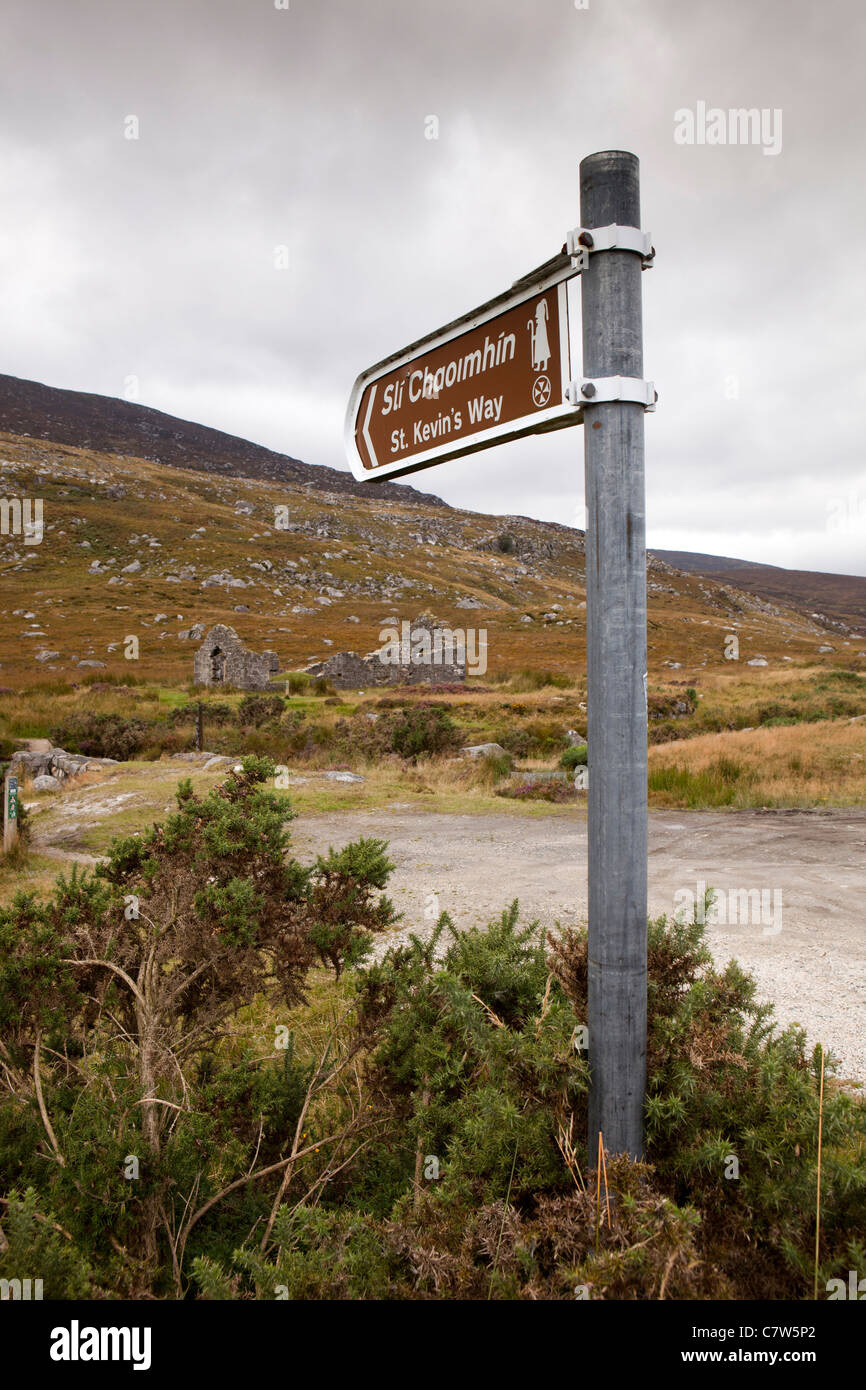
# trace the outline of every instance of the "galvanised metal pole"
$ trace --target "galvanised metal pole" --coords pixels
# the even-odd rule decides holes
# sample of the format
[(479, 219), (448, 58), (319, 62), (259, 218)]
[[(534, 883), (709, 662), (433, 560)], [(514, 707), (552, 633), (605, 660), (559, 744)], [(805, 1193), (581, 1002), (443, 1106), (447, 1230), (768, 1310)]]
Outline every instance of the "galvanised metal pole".
[[(605, 1151), (643, 1157), (646, 1074), (647, 778), (645, 490), (644, 475), (644, 409), (638, 402), (587, 402), (584, 407), (586, 535), (589, 943), (588, 1024), (591, 1083), (589, 1102), (589, 1157), (594, 1163), (601, 1131)], [(594, 251), (582, 278), (583, 377), (643, 377), (641, 256), (633, 251)], [(580, 163), (581, 226), (590, 230), (614, 224), (640, 228), (639, 161), (631, 152), (607, 151), (589, 156)]]

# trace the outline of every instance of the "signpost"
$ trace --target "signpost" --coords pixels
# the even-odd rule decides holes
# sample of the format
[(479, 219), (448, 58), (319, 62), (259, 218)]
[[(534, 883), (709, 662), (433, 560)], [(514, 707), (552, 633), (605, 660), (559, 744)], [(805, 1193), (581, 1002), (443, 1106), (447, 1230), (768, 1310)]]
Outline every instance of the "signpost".
[(5, 776), (4, 781), (3, 818), (3, 845), (4, 853), (8, 853), (14, 846), (18, 838), (18, 795), (19, 789), (17, 776)]
[[(648, 235), (640, 230), (639, 162), (630, 152), (610, 151), (590, 156), (580, 164), (581, 226), (569, 233), (562, 252), (512, 286), (511, 290), (370, 368), (355, 381), (346, 417), (346, 448), (355, 478), (372, 481), (404, 474), (529, 434), (584, 424), (585, 461), (589, 818), (589, 921), (588, 1022), (590, 1070), (589, 1149), (643, 1156), (646, 1071), (647, 759), (645, 518), (643, 414), (655, 406), (653, 383), (643, 380), (641, 272), (655, 256)], [(566, 280), (583, 274), (582, 319), (583, 377), (571, 378)]]

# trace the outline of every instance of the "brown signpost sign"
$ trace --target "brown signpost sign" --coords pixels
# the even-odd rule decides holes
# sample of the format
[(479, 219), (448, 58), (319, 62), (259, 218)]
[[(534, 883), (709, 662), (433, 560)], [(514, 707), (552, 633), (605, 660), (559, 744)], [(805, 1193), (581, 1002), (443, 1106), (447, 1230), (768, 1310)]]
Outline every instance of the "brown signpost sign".
[(346, 419), (346, 445), (354, 476), (362, 481), (403, 474), (525, 435), (580, 424), (583, 410), (565, 400), (571, 379), (566, 288), (560, 269), (534, 285), (501, 296), (361, 374), (352, 391)]

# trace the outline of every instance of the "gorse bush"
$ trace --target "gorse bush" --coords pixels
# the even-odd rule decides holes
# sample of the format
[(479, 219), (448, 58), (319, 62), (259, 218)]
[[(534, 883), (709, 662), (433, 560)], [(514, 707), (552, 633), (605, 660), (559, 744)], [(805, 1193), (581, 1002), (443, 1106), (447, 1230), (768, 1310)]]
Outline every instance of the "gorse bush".
[[(596, 1198), (596, 1155), (587, 1152), (587, 937), (581, 929), (550, 933), (520, 922), (516, 902), (486, 929), (459, 930), (444, 913), (425, 939), (409, 933), (371, 961), (369, 947), (396, 919), (384, 890), (392, 868), (381, 840), (359, 840), (303, 866), (289, 852), (287, 803), (268, 787), (272, 766), (253, 757), (205, 797), (180, 784), (176, 810), (146, 835), (117, 840), (101, 871), (62, 877), (44, 902), (24, 893), (0, 914), (0, 1053), (6, 1090), (0, 1105), (0, 1274), (9, 1279), (45, 1273), (47, 1297), (364, 1298), (643, 1298), (810, 1298), (818, 1121), (818, 1061), (797, 1027), (779, 1032), (738, 965), (714, 966), (699, 922), (655, 920), (648, 927), (649, 1009), (646, 1163), (608, 1159), (609, 1206)], [(866, 1266), (866, 1105), (833, 1083), (830, 1058), (825, 1091), (820, 1284)]]
[[(798, 1029), (774, 1032), (767, 1007), (755, 1005), (753, 983), (735, 965), (714, 969), (699, 924), (656, 920), (649, 925), (650, 1012), (647, 1164), (609, 1159), (610, 1219), (596, 1201), (594, 1165), (584, 1146), (588, 1076), (585, 1054), (574, 1046), (586, 1014), (587, 956), (585, 932), (565, 931), (544, 941), (536, 926), (520, 927), (515, 906), (486, 931), (458, 931), (444, 915), (429, 941), (412, 938), (357, 974), (355, 1025), (366, 1042), (364, 1093), (371, 1117), (370, 1143), (317, 1206), (284, 1207), (274, 1227), (274, 1253), (239, 1245), (229, 1262), (198, 1265), (195, 1277), (208, 1297), (270, 1297), (282, 1285), (292, 1298), (570, 1298), (580, 1289), (593, 1298), (805, 1298), (810, 1296), (818, 1098), (815, 1064)], [(824, 1101), (826, 1204), (822, 1209), (821, 1285), (864, 1263), (857, 1235), (866, 1221), (866, 1106), (830, 1086)], [(731, 1157), (738, 1157), (739, 1177), (731, 1177)]]
[(177, 810), (145, 835), (116, 840), (98, 873), (61, 876), (47, 902), (21, 892), (0, 915), (0, 1053), (15, 1096), (0, 1109), (0, 1169), (7, 1181), (38, 1191), (41, 1216), (53, 1210), (92, 1266), (96, 1283), (120, 1290), (181, 1291), (182, 1253), (207, 1237), (210, 1207), (234, 1196), (219, 1212), (223, 1231), (247, 1220), (247, 1183), (302, 1145), (292, 1127), (330, 1066), (311, 1079), (305, 1059), (225, 1054), (218, 1048), (233, 1015), (265, 996), (285, 1015), (307, 999), (307, 976), (320, 959), (336, 969), (361, 960), (373, 936), (394, 921), (394, 909), (381, 892), (391, 868), (380, 840), (362, 840), (305, 868), (288, 854), (288, 804), (265, 784), (274, 769), (268, 761), (246, 758), (241, 769), (202, 798), (185, 781), (177, 791)]
[[(695, 1247), (702, 1257), (723, 1269), (738, 1297), (786, 1298), (811, 1296), (818, 1120), (818, 1054), (806, 1052), (804, 1031), (794, 1026), (779, 1033), (771, 1023), (772, 1006), (755, 1002), (756, 983), (734, 961), (721, 970), (714, 967), (701, 923), (660, 919), (649, 923), (647, 1151), (659, 1186), (674, 1202), (691, 1205), (700, 1215)], [(820, 1284), (850, 1266), (855, 1254), (851, 1239), (866, 1228), (866, 1104), (832, 1085), (824, 1095), (824, 1155)], [(586, 1014), (586, 934), (571, 932), (553, 945), (554, 968), (578, 1014)]]
[(586, 744), (579, 744), (566, 749), (559, 760), (559, 766), (566, 770), (572, 771), (579, 766), (586, 766), (588, 758), (588, 748)]

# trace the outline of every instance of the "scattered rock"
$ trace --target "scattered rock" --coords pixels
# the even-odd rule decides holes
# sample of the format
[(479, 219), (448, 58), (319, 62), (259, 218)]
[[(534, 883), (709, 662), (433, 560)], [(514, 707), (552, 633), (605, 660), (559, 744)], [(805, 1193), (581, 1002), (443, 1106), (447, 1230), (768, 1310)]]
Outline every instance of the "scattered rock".
[(139, 572), (142, 568), (141, 560), (136, 559), (121, 569), (121, 574), (130, 574)]
[(245, 580), (236, 578), (226, 571), (223, 572), (213, 573), (203, 580), (200, 588), (219, 586), (239, 588), (247, 587)]
[(47, 791), (58, 791), (62, 790), (62, 785), (61, 781), (50, 775), (39, 775), (33, 779), (33, 789), (38, 792)]
[(347, 783), (361, 783), (366, 780), (363, 776), (344, 771), (326, 771), (323, 775), (329, 780)]
[(106, 663), (95, 659), (86, 659), (78, 661), (77, 666), (80, 668), (98, 668), (105, 669)]
[(496, 756), (504, 756), (506, 751), (502, 746), (494, 742), (479, 745), (467, 746), (462, 749), (462, 753), (473, 757)]

